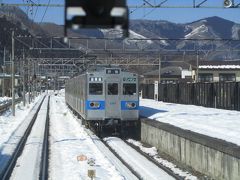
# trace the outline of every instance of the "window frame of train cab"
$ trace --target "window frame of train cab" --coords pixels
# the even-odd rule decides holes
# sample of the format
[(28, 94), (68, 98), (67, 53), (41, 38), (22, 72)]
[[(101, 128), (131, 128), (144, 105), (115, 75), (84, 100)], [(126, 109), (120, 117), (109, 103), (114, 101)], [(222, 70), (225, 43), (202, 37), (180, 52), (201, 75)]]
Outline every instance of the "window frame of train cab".
[[(107, 95), (118, 95), (119, 93), (119, 84), (117, 83), (107, 83)], [(114, 91), (115, 92), (111, 91), (113, 93), (109, 94), (110, 90), (109, 92), (109, 85), (117, 85), (113, 90), (116, 90)], [(112, 87), (113, 87), (114, 86), (112, 86)]]
[[(89, 83), (88, 92), (89, 95), (103, 95), (103, 83), (99, 83), (93, 82), (95, 83), (91, 82), (93, 83)], [(95, 88), (95, 91), (91, 91), (92, 89), (91, 85), (99, 85), (101, 86), (97, 87), (102, 89), (98, 91), (100, 91), (99, 93), (95, 93), (97, 92)]]
[[(137, 86), (136, 83), (123, 83), (123, 95), (136, 95), (137, 92)], [(126, 86), (134, 86), (134, 91), (132, 93), (127, 93), (127, 91), (126, 91)], [(128, 92), (130, 92), (128, 91)], [(135, 91), (135, 92), (134, 92)]]

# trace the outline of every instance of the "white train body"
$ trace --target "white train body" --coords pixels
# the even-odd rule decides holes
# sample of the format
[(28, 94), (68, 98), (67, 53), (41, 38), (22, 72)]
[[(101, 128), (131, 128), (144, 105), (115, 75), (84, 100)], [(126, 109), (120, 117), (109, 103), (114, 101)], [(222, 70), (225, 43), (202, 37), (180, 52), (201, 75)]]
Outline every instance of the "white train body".
[(138, 75), (133, 73), (123, 71), (119, 68), (103, 68), (100, 70), (92, 71), (69, 80), (66, 85), (66, 89), (65, 93), (66, 103), (83, 118), (86, 122), (93, 123), (97, 123), (102, 126), (115, 124), (127, 126), (134, 126), (139, 120), (139, 106), (138, 83)]

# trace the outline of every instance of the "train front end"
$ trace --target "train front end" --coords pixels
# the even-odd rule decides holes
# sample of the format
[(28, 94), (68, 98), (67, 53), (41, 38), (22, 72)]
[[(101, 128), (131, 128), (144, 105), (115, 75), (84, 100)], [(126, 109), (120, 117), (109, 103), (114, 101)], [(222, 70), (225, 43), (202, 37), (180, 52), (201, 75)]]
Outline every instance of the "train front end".
[(138, 78), (137, 74), (122, 71), (120, 68), (106, 68), (102, 71), (98, 71), (93, 73), (88, 73), (88, 95), (86, 104), (87, 112), (87, 119), (95, 126), (98, 131), (106, 131), (106, 129), (110, 129), (115, 131), (120, 132), (126, 131), (129, 127), (134, 128), (138, 126), (139, 120), (139, 107), (138, 84)]

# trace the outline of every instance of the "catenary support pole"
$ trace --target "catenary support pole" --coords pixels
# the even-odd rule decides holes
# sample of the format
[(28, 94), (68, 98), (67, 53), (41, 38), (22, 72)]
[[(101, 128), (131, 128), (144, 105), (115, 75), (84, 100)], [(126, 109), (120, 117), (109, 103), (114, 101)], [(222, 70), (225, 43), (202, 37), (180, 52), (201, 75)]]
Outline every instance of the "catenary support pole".
[(26, 95), (25, 86), (25, 52), (23, 49), (23, 104), (25, 107), (26, 103), (26, 98), (25, 93)]
[(12, 68), (12, 115), (15, 116), (15, 74), (14, 59), (15, 58), (14, 55), (15, 57), (14, 53), (15, 49), (14, 48), (15, 45), (13, 44), (15, 43), (14, 40), (14, 30), (12, 33), (12, 56), (11, 60)]
[(196, 82), (200, 81), (199, 80), (199, 51), (197, 51), (197, 57), (196, 62), (197, 60), (196, 65), (197, 63), (196, 67), (197, 65), (196, 72)]
[(31, 101), (30, 96), (30, 90), (31, 86), (30, 81), (30, 61), (28, 58), (28, 67), (27, 65), (28, 69), (28, 104), (30, 104), (30, 99)]
[(159, 54), (159, 78), (158, 81), (160, 85), (161, 82), (161, 56)]
[[(3, 61), (3, 73), (5, 76), (6, 71), (5, 73), (6, 68), (5, 64), (6, 58), (6, 48), (4, 47)], [(3, 77), (2, 82), (2, 97), (6, 96), (5, 95), (5, 77)]]

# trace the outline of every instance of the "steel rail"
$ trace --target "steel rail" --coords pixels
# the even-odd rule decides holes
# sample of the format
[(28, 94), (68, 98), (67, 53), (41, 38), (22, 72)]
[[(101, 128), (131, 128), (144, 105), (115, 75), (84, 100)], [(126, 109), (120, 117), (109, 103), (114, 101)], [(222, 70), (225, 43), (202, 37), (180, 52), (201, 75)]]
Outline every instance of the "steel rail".
[(157, 162), (156, 160), (147, 154), (143, 152), (137, 147), (127, 141), (122, 139), (124, 142), (135, 150), (146, 158), (160, 168), (173, 177), (177, 180), (184, 180), (184, 177), (180, 176), (176, 174), (170, 169)]
[(38, 179), (43, 180), (49, 179), (48, 178), (48, 169), (49, 163), (48, 161), (49, 157), (48, 159), (49, 151), (49, 122), (50, 116), (49, 118), (50, 101), (50, 95), (48, 98), (47, 117), (45, 127), (44, 138), (42, 152), (41, 160), (40, 171), (40, 178)]
[(44, 102), (45, 97), (44, 97), (41, 102), (38, 108), (37, 109), (36, 113), (34, 114), (33, 118), (30, 123), (23, 136), (19, 142), (13, 154), (6, 167), (0, 175), (0, 179), (3, 180), (8, 180), (10, 177), (15, 167), (17, 160), (20, 156), (21, 155), (28, 137), (31, 132), (31, 131), (36, 119), (37, 119), (38, 113), (41, 107), (43, 102)]
[[(140, 175), (130, 166), (129, 166), (127, 162), (126, 162), (111, 148), (103, 139), (99, 137), (90, 129), (86, 129), (86, 131), (85, 131), (90, 137), (93, 141), (94, 143), (96, 140), (96, 138), (94, 137), (92, 137), (91, 133), (97, 137), (98, 138), (97, 141), (100, 141), (114, 156), (129, 170), (136, 178), (140, 180), (141, 179), (142, 179)], [(79, 121), (80, 123), (80, 120)]]
[(100, 138), (101, 142), (116, 156), (130, 171), (139, 179), (142, 179), (139, 173), (134, 170), (127, 162), (123, 160), (123, 158), (116, 153), (102, 138)]
[[(176, 174), (170, 169), (160, 164), (155, 160), (148, 155), (143, 152), (142, 151), (126, 141), (125, 139), (121, 138), (121, 140), (125, 142), (127, 145), (131, 147), (151, 162), (164, 171), (171, 176), (177, 180), (184, 180), (184, 177), (182, 177)], [(137, 178), (142, 179), (140, 174), (133, 169), (120, 155), (116, 153), (114, 149), (109, 145), (108, 146), (107, 142), (102, 139), (103, 138), (98, 137), (100, 140), (113, 154), (127, 167)], [(94, 132), (90, 130), (91, 132), (97, 136)]]
[[(94, 132), (90, 129), (89, 128), (86, 132), (91, 138), (91, 134), (87, 131), (89, 131), (98, 137), (101, 142), (122, 162), (122, 164), (125, 166), (131, 171), (133, 175), (135, 175), (138, 179), (142, 179), (141, 175), (132, 168), (118, 153), (117, 155), (117, 152), (101, 138), (97, 136), (95, 132)], [(171, 176), (177, 180), (184, 180), (184, 178), (176, 174), (172, 171), (166, 167), (160, 164), (155, 161), (150, 157), (139, 150), (138, 151), (136, 147), (130, 145), (130, 143), (127, 143), (126, 140), (125, 140), (121, 138), (124, 142), (146, 158), (151, 162), (164, 171)]]

